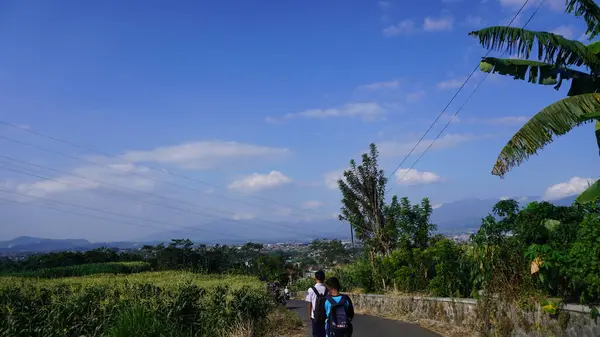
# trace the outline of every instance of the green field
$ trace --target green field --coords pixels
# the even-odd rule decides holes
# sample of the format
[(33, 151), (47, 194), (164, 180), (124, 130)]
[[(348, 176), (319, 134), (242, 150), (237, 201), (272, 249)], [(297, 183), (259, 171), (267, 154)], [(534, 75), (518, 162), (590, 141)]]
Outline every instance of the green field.
[(251, 330), (252, 336), (264, 336), (268, 328), (268, 315), (274, 308), (264, 284), (252, 277), (236, 276), (208, 276), (185, 272), (146, 272), (130, 275), (115, 275), (105, 274), (92, 276), (46, 279), (23, 277), (0, 277), (0, 336), (45, 336), (101, 336), (106, 337), (129, 336), (231, 336), (235, 329)]
[(86, 264), (70, 266), (50, 268), (44, 268), (36, 270), (19, 272), (11, 275), (14, 276), (29, 277), (50, 278), (56, 278), (91, 275), (98, 274), (131, 274), (146, 271), (150, 271), (151, 267), (150, 263), (146, 262), (109, 262), (107, 263), (100, 263)]

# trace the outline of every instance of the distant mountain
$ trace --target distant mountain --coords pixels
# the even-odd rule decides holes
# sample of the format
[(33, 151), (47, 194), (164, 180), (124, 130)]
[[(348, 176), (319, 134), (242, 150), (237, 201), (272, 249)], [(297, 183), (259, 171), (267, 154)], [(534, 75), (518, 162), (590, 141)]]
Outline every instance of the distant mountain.
[(70, 250), (89, 250), (105, 246), (108, 247), (124, 249), (139, 246), (139, 243), (131, 242), (90, 242), (84, 239), (51, 239), (26, 236), (22, 236), (6, 241), (0, 241), (0, 253), (15, 253), (65, 251)]
[[(195, 226), (185, 230), (171, 231), (165, 231), (141, 238), (137, 241), (109, 242), (92, 242), (82, 239), (51, 239), (23, 236), (6, 241), (0, 241), (0, 255), (6, 254), (40, 252), (63, 251), (69, 250), (74, 251), (90, 250), (101, 247), (107, 247), (123, 249), (139, 248), (144, 244), (157, 244), (161, 242), (169, 243), (173, 238), (188, 238), (196, 243), (215, 244), (237, 244), (252, 241), (267, 243), (274, 243), (294, 241), (308, 242), (320, 238), (349, 240), (350, 236), (349, 225), (334, 219), (327, 220), (284, 222), (267, 222), (255, 220), (225, 221), (216, 221)], [(438, 232), (446, 234), (473, 231), (478, 230), (482, 219), (492, 212), (493, 207), (500, 199), (495, 198), (485, 199), (471, 198), (444, 204), (434, 210), (430, 221), (438, 226)], [(540, 197), (531, 196), (516, 198), (522, 206), (533, 201), (540, 201)], [(576, 196), (566, 198), (554, 201), (554, 205), (567, 206), (574, 202)], [(216, 237), (214, 233), (230, 233)]]
[[(233, 222), (229, 221), (215, 221), (199, 225), (189, 229), (168, 231), (161, 232), (140, 238), (140, 241), (168, 242), (174, 238), (188, 238), (196, 243), (213, 244), (229, 244), (244, 243), (250, 241), (270, 243), (285, 242), (293, 240), (310, 241), (319, 238), (331, 238), (350, 239), (350, 233), (349, 227), (336, 219), (328, 220), (287, 222), (283, 221), (280, 223), (255, 220), (241, 220)], [(222, 237), (215, 237), (214, 232), (227, 232), (231, 235)]]
[[(494, 205), (502, 199), (493, 198), (485, 199), (470, 198), (454, 202), (446, 203), (434, 210), (431, 219), (433, 223), (437, 224), (439, 232), (444, 233), (463, 232), (471, 230), (475, 230), (479, 228), (482, 219), (492, 212)], [(526, 197), (514, 197), (523, 206), (535, 201), (541, 201), (541, 197), (535, 196), (530, 196)], [(576, 196), (572, 196), (563, 199), (552, 201), (553, 204), (560, 206), (570, 206), (575, 200)]]

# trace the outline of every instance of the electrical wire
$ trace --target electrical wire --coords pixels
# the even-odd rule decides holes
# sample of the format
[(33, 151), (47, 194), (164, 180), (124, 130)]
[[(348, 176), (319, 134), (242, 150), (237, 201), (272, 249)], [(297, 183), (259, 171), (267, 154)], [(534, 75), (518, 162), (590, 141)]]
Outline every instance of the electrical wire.
[[(479, 64), (474, 68), (455, 93), (450, 100), (421, 137), (408, 153), (387, 178), (389, 180), (402, 166), (405, 162), (412, 154), (419, 145), (435, 125), (463, 89), (467, 83), (472, 77), (479, 68)], [(525, 7), (530, 0), (526, 0), (523, 4), (519, 9), (511, 20), (508, 25), (509, 26), (513, 23)], [(490, 54), (492, 50), (490, 48), (484, 56), (485, 58)], [(530, 21), (529, 19), (527, 23)]]
[[(433, 145), (440, 137), (467, 103), (468, 103), (475, 93), (492, 72), (488, 72), (475, 87), (467, 98), (463, 103), (451, 117), (441, 130), (428, 146), (421, 154), (413, 164), (404, 173), (401, 177), (396, 180), (399, 182), (403, 180), (406, 176), (416, 165), (420, 160), (429, 150)], [(545, 1), (546, 0), (542, 0), (536, 9), (525, 23), (522, 28), (523, 29), (530, 23), (533, 18), (538, 12)], [(521, 8), (517, 14), (518, 15), (525, 5), (526, 5), (527, 1), (526, 1)], [(506, 50), (499, 56), (501, 57), (506, 54)], [(391, 186), (385, 193), (389, 193), (392, 188)], [(394, 173), (398, 170), (399, 166), (394, 172)]]
[[(135, 163), (121, 156), (111, 154), (105, 151), (95, 149), (53, 136), (44, 134), (22, 126), (20, 126), (0, 119), (0, 124), (36, 135), (37, 136), (75, 147), (83, 150), (103, 155), (111, 158), (115, 158), (126, 163), (146, 168), (173, 176), (182, 179), (198, 183), (215, 188), (222, 189), (235, 194), (260, 200), (273, 204), (279, 205), (285, 207), (293, 208), (298, 208), (278, 201), (263, 197), (231, 190), (225, 187), (202, 180), (194, 178), (168, 170), (147, 164), (141, 165)], [(259, 207), (265, 207), (244, 201), (223, 196), (218, 196), (227, 200), (245, 204), (250, 206)], [(323, 213), (312, 211), (310, 213), (318, 215), (327, 215)], [(190, 189), (189, 188), (181, 185), (171, 183), (173, 185), (182, 188)], [(8, 137), (2, 136), (5, 140)]]

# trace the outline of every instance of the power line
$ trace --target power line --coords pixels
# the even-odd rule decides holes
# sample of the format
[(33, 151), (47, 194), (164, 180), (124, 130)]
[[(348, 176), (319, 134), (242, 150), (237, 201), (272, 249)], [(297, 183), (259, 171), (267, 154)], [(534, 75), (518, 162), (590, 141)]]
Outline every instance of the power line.
[[(123, 199), (130, 200), (174, 210), (212, 218), (220, 220), (238, 223), (249, 226), (249, 224), (233, 219), (226, 219), (215, 216), (209, 214), (196, 212), (165, 204), (135, 198), (129, 195), (117, 191), (113, 191), (77, 184), (73, 182), (67, 182), (51, 178), (41, 175), (13, 168), (4, 167), (0, 166), (0, 170), (4, 170), (29, 176), (48, 181), (59, 183), (65, 185), (71, 185), (119, 197)], [(207, 209), (205, 207), (183, 200), (163, 196), (153, 193), (130, 188), (116, 184), (104, 182), (94, 179), (45, 166), (22, 160), (8, 156), (0, 155), (0, 159), (2, 159), (43, 169), (74, 177), (82, 180), (104, 185), (120, 188), (134, 192), (148, 195), (178, 202), (183, 202), (200, 208)], [(258, 221), (278, 226), (282, 226), (291, 229), (289, 230), (282, 229), (289, 233), (299, 235), (304, 235), (305, 233), (297, 231), (296, 227), (284, 224), (280, 222), (254, 218), (253, 222)], [(225, 214), (236, 215), (235, 213), (224, 212)], [(322, 233), (327, 234), (339, 232), (339, 229), (334, 232)], [(4, 161), (4, 165), (9, 164)], [(281, 230), (281, 228), (275, 228)]]
[[(187, 204), (202, 209), (214, 211), (216, 212), (235, 216), (236, 213), (209, 208), (186, 200), (169, 197), (154, 193), (131, 188), (112, 183), (102, 181), (56, 169), (46, 166), (33, 163), (8, 156), (0, 155), (0, 159), (8, 160), (51, 171), (70, 176), (100, 184), (118, 188), (163, 199), (175, 201), (175, 202)], [(279, 225), (280, 222), (256, 218), (253, 220)]]
[[(131, 222), (114, 219), (107, 218), (84, 213), (75, 212), (73, 211), (56, 208), (18, 201), (10, 199), (0, 197), (0, 200), (7, 202), (10, 202), (26, 206), (34, 207), (44, 209), (81, 216), (110, 222), (114, 222), (132, 225), (135, 226), (148, 228), (164, 230), (164, 228), (155, 227)], [(189, 229), (194, 230), (216, 234), (224, 237), (233, 236), (240, 237), (238, 238), (249, 239), (247, 238), (230, 234), (214, 232), (197, 228), (183, 226)], [(83, 206), (73, 205), (72, 206), (82, 207)], [(183, 227), (176, 225), (170, 225), (172, 226)], [(28, 195), (27, 195), (29, 197), (33, 197)]]
[[(121, 173), (125, 173), (141, 177), (145, 179), (169, 185), (194, 192), (205, 193), (201, 190), (167, 181), (158, 180), (148, 176), (135, 172), (126, 172), (116, 167), (109, 165), (100, 163), (84, 158), (53, 150), (34, 144), (15, 139), (4, 135), (0, 135), (0, 138), (21, 145), (30, 147), (53, 154), (58, 155), (75, 160), (88, 163), (115, 171)], [(268, 210), (277, 212), (279, 210), (258, 205), (240, 200), (228, 198), (217, 194), (214, 196), (228, 200), (235, 201), (246, 205)], [(300, 216), (304, 216), (304, 214), (288, 213), (291, 215)], [(227, 212), (216, 209), (212, 210), (222, 213)], [(72, 174), (62, 171), (63, 174)], [(120, 188), (128, 189), (128, 188), (120, 186)], [(138, 167), (146, 167), (140, 165)], [(164, 173), (161, 169), (160, 171)]]
[[(471, 78), (479, 68), (479, 63), (471, 72), (450, 100), (421, 137), (408, 153), (405, 156), (398, 166), (397, 166), (387, 178), (388, 180), (396, 173), (424, 139), (434, 126), (456, 98)], [(513, 23), (521, 12), (525, 7), (530, 0), (526, 0), (511, 20), (508, 25), (509, 26)], [(486, 57), (490, 54), (492, 50), (491, 49), (483, 56)], [(530, 21), (529, 19), (527, 23)], [(543, 0), (542, 3), (545, 1)]]
[[(121, 193), (99, 189), (95, 187), (85, 186), (70, 182), (66, 182), (50, 178), (21, 170), (4, 167), (0, 167), (0, 169), (30, 176), (45, 180), (67, 185), (71, 185), (90, 190), (98, 191), (99, 192), (114, 195), (118, 197), (135, 201), (146, 204), (148, 204), (192, 214), (212, 218), (217, 220), (239, 224), (252, 227), (252, 225), (235, 219), (231, 219), (223, 218), (209, 214), (198, 212), (191, 210), (174, 206), (173, 206), (136, 198)], [(299, 232), (295, 231), (286, 230), (282, 228), (276, 228), (279, 230), (294, 234), (300, 234)], [(279, 223), (273, 223), (281, 227), (295, 228), (290, 226)], [(255, 222), (254, 225), (258, 225)], [(267, 229), (273, 229), (272, 227)]]
[[(413, 169), (420, 160), (432, 146), (439, 138), (466, 104), (468, 103), (475, 93), (492, 72), (490, 70), (481, 80), (472, 91), (468, 97), (452, 116), (433, 140), (417, 159), (410, 167), (397, 181), (402, 181), (407, 174)], [(533, 18), (537, 13), (545, 1), (546, 0), (542, 0), (536, 9), (525, 23), (522, 28), (523, 29), (530, 23)], [(517, 14), (517, 16), (526, 4), (528, 2), (526, 1)], [(501, 57), (506, 54), (506, 50), (499, 56)], [(387, 193), (391, 190), (391, 186), (386, 192)]]
[[(221, 189), (240, 195), (253, 198), (293, 209), (297, 207), (285, 204), (278, 201), (263, 197), (239, 192), (235, 191), (231, 191), (225, 187), (202, 180), (194, 178), (154, 166), (148, 165), (149, 164), (141, 165), (137, 164), (121, 156), (116, 155), (100, 150), (95, 149), (53, 136), (44, 134), (25, 127), (1, 120), (0, 119), (0, 124), (14, 128), (42, 137), (87, 151), (97, 153), (109, 157), (118, 159), (127, 163), (147, 168), (176, 177), (190, 181), (200, 183), (215, 188)], [(229, 198), (225, 196), (220, 196), (220, 197), (242, 203), (242, 201), (240, 200)], [(244, 202), (248, 205), (256, 207), (262, 207), (255, 204)], [(319, 215), (324, 215), (326, 214), (313, 211), (311, 213)]]

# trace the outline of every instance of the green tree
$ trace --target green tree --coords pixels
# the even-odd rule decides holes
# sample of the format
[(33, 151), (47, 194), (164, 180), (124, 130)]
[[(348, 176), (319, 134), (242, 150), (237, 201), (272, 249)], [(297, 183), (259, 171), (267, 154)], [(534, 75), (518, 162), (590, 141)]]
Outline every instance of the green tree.
[(370, 144), (370, 153), (362, 155), (362, 163), (358, 166), (354, 160), (350, 160), (350, 169), (344, 172), (344, 179), (339, 179), (338, 184), (342, 194), (342, 204), (340, 220), (349, 222), (356, 233), (356, 237), (364, 243), (373, 255), (379, 254), (388, 255), (394, 247), (395, 237), (389, 234), (395, 233), (395, 223), (386, 221), (385, 214), (386, 209), (385, 198), (385, 192), (387, 181), (383, 171), (378, 167), (378, 152), (375, 144)]
[[(552, 85), (558, 90), (564, 80), (572, 80), (568, 97), (546, 107), (531, 118), (508, 142), (500, 153), (491, 173), (502, 177), (514, 167), (519, 165), (541, 149), (553, 141), (554, 137), (566, 134), (575, 127), (596, 120), (596, 139), (600, 149), (600, 53), (600, 42), (594, 42), (587, 45), (575, 40), (570, 40), (556, 34), (540, 31), (532, 31), (513, 27), (495, 26), (475, 31), (468, 34), (477, 38), (483, 47), (492, 50), (503, 50), (512, 55), (516, 54), (523, 59), (503, 59), (491, 57), (484, 57), (479, 68), (485, 72), (511, 76), (515, 79), (526, 80), (531, 83), (545, 85)], [(566, 11), (584, 19), (587, 25), (587, 36), (591, 39), (600, 33), (600, 9), (593, 0), (567, 0)], [(582, 202), (592, 201), (600, 195), (600, 182), (596, 182), (577, 199)], [(534, 45), (537, 50), (537, 60), (530, 59)], [(586, 71), (575, 70), (574, 67), (583, 67)]]

